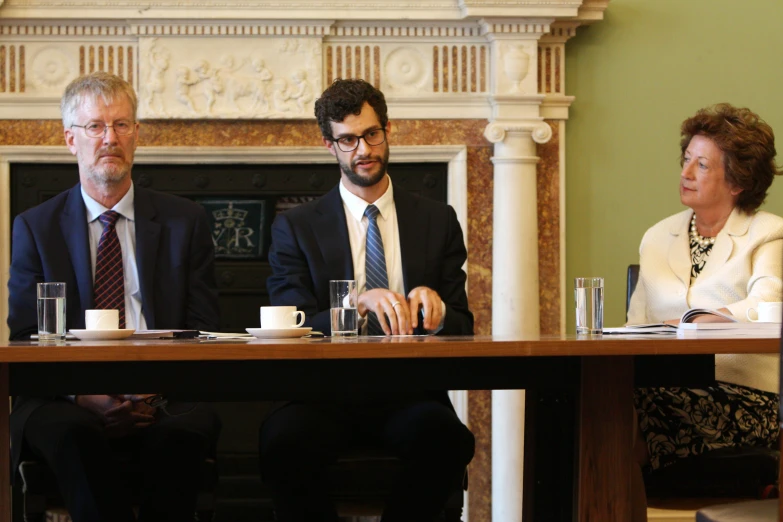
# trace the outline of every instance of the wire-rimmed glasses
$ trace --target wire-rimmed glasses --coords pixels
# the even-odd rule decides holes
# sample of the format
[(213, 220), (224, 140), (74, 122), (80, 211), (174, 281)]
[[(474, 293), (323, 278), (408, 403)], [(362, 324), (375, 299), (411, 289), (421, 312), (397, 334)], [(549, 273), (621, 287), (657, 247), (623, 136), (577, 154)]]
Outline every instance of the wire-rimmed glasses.
[(386, 141), (386, 133), (384, 129), (379, 128), (377, 129), (372, 129), (359, 136), (353, 135), (347, 135), (336, 138), (332, 138), (331, 141), (335, 142), (340, 150), (344, 152), (351, 152), (357, 149), (362, 138), (368, 146), (375, 146), (380, 145)]
[(96, 121), (91, 121), (84, 125), (71, 124), (71, 127), (78, 127), (84, 129), (85, 134), (91, 138), (99, 138), (104, 137), (110, 127), (112, 128), (117, 136), (128, 136), (134, 133), (135, 129), (135, 122), (130, 120), (117, 120), (111, 125), (104, 122)]

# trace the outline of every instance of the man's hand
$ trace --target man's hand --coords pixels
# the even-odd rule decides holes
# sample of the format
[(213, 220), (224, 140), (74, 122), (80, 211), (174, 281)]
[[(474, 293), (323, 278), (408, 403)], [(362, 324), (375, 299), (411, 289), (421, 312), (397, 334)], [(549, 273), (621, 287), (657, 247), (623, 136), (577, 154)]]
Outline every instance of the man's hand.
[(409, 335), (413, 333), (411, 325), (411, 311), (404, 296), (387, 289), (373, 289), (359, 294), (358, 303), (358, 311), (361, 316), (365, 316), (369, 312), (375, 312), (380, 325), (386, 335)]
[[(96, 395), (76, 395), (76, 404), (96, 413), (103, 420), (107, 436), (116, 437), (124, 436), (136, 429), (146, 427), (155, 422), (154, 409), (142, 402), (136, 402), (123, 398), (126, 396)], [(144, 406), (136, 406), (140, 403)]]
[(120, 396), (119, 397), (123, 400), (128, 400), (132, 402), (134, 411), (140, 413), (152, 416), (154, 416), (157, 410), (156, 408), (149, 405), (146, 401), (149, 397), (155, 396), (155, 394), (125, 394)]
[(437, 329), (441, 322), (443, 317), (442, 312), (442, 300), (436, 291), (424, 286), (420, 286), (411, 290), (408, 295), (408, 299), (412, 328), (418, 328), (418, 313), (421, 308), (423, 315), (423, 326), (426, 330), (431, 331)]

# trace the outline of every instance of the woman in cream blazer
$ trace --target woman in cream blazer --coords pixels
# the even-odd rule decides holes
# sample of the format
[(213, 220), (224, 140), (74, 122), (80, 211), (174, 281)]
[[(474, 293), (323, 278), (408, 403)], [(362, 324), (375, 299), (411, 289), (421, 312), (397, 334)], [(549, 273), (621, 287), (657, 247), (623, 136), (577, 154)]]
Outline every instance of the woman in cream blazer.
[[(628, 324), (675, 322), (689, 308), (717, 308), (741, 321), (747, 321), (746, 312), (762, 301), (783, 301), (783, 218), (758, 210), (778, 170), (774, 160), (776, 154), (772, 129), (751, 111), (722, 104), (700, 111), (682, 124), (680, 192), (681, 202), (689, 208), (656, 224), (645, 233), (640, 246), (640, 276), (629, 309)], [(777, 442), (778, 380), (778, 356), (726, 355), (716, 357), (716, 386), (701, 390), (680, 388), (653, 388), (635, 390), (635, 403), (646, 462), (650, 471), (668, 466), (683, 458), (726, 447), (756, 445), (771, 446)]]
[[(747, 309), (756, 309), (759, 302), (781, 301), (783, 297), (783, 218), (763, 211), (748, 215), (735, 208), (723, 228), (716, 236), (714, 246), (703, 269), (691, 285), (690, 279), (692, 268), (688, 229), (693, 213), (690, 209), (669, 217), (650, 228), (643, 237), (640, 248), (640, 276), (629, 307), (628, 324), (656, 323), (676, 318), (690, 308), (726, 309), (740, 321), (747, 321)], [(735, 383), (774, 393), (778, 390), (778, 356), (770, 354), (754, 355), (716, 355), (716, 380)]]

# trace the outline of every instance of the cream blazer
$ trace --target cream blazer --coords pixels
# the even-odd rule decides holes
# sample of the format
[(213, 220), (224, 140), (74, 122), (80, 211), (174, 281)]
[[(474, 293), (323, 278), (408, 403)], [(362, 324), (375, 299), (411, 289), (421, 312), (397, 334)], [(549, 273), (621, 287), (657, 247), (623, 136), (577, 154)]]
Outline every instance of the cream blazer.
[[(628, 324), (654, 323), (677, 318), (689, 308), (726, 308), (740, 321), (747, 321), (746, 312), (760, 301), (783, 301), (783, 218), (763, 211), (748, 215), (735, 208), (719, 234), (705, 265), (694, 284), (690, 284), (691, 260), (688, 232), (692, 213), (690, 209), (664, 219), (649, 229), (643, 237), (640, 247), (640, 274), (636, 289), (631, 299), (628, 315)], [(779, 356), (770, 354), (757, 355), (716, 355), (716, 378), (722, 381), (739, 384), (774, 393), (779, 393)]]

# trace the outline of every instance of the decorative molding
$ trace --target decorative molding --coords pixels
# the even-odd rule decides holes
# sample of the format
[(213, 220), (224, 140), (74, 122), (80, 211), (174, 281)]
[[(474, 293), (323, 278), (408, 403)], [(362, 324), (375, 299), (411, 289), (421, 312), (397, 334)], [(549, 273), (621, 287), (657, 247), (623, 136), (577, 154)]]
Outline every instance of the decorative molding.
[(569, 108), (576, 98), (573, 96), (556, 95), (546, 95), (541, 106), (541, 115), (544, 119), (553, 120), (567, 120), (569, 117)]
[[(494, 0), (445, 0), (423, 4), (428, 8), (507, 9), (496, 16), (456, 19), (446, 17), (424, 20), (413, 19), (405, 9), (412, 2), (368, 2), (397, 9), (398, 19), (334, 19), (334, 8), (327, 17), (318, 18), (324, 2), (297, 0), (284, 4), (292, 8), (313, 7), (310, 18), (261, 18), (284, 3), (271, 1), (205, 0), (196, 3), (179, 0), (7, 0), (0, 23), (0, 46), (5, 45), (7, 74), (0, 77), (0, 119), (59, 119), (58, 100), (66, 84), (77, 75), (101, 69), (127, 78), (140, 93), (140, 118), (185, 119), (311, 119), (314, 96), (335, 78), (363, 78), (378, 86), (399, 109), (396, 117), (431, 118), (496, 118), (500, 114), (493, 108), (501, 96), (525, 98), (539, 94), (547, 95), (546, 111), (565, 119), (565, 42), (582, 22), (575, 16), (563, 16), (562, 9), (579, 6), (601, 14), (607, 0), (498, 1)], [(237, 11), (223, 20), (192, 9), (187, 16), (163, 18), (161, 9), (180, 9), (186, 5), (211, 9), (257, 7), (253, 13)], [(91, 19), (33, 17), (45, 7), (70, 8), (89, 3)], [(518, 10), (547, 8), (557, 9), (558, 17), (517, 16)], [(142, 9), (145, 16), (108, 20), (117, 9)], [(24, 19), (6, 16), (11, 8), (26, 9)], [(512, 106), (526, 103), (517, 99)]]
[(584, 0), (582, 5), (579, 9), (576, 20), (583, 24), (591, 24), (603, 20), (605, 11), (608, 7), (610, 0)]
[(66, 36), (71, 37), (75, 36), (92, 37), (122, 37), (133, 36), (132, 27), (125, 22), (119, 22), (103, 20), (94, 22), (50, 21), (32, 23), (26, 20), (0, 19), (0, 36), (22, 36), (26, 37), (43, 36)]
[(242, 20), (219, 23), (206, 21), (155, 23), (130, 23), (131, 33), (140, 36), (183, 36), (216, 37), (223, 36), (246, 37), (261, 36), (316, 37), (322, 37), (329, 34), (333, 21), (309, 21), (287, 22), (275, 20), (254, 20), (250, 23)]
[(138, 64), (142, 75), (139, 91), (139, 114), (141, 118), (266, 118), (283, 119), (312, 117), (315, 94), (322, 91), (321, 42), (304, 38), (276, 38), (256, 40), (251, 45), (237, 46), (233, 38), (217, 39), (204, 39), (193, 37), (140, 38), (139, 55), (145, 59)]
[(442, 22), (422, 21), (388, 22), (381, 21), (373, 22), (340, 21), (335, 23), (330, 29), (329, 36), (335, 38), (397, 38), (401, 37), (410, 38), (459, 39), (472, 38), (482, 38), (481, 27), (474, 22)]
[(541, 144), (548, 142), (551, 138), (553, 134), (551, 127), (544, 121), (532, 121), (528, 122), (515, 122), (511, 123), (505, 122), (501, 123), (497, 122), (491, 123), (485, 128), (484, 135), (491, 143), (495, 144), (505, 141), (507, 134), (512, 133), (529, 133), (534, 142)]
[(487, 36), (491, 40), (497, 38), (512, 38), (517, 39), (526, 35), (530, 38), (538, 39), (542, 35), (549, 32), (551, 25), (555, 19), (546, 19), (532, 18), (528, 19), (484, 18), (479, 21), (482, 29), (482, 34)]
[(526, 17), (579, 17), (582, 0), (421, 0), (363, 0), (362, 9), (357, 9), (356, 2), (344, 0), (237, 0), (14, 0), (6, 0), (3, 15), (10, 18), (46, 18), (83, 19), (85, 15), (105, 19), (130, 19), (233, 18), (287, 18), (292, 19), (315, 18), (332, 18), (336, 12), (344, 19), (367, 19), (367, 13), (373, 13), (373, 18), (389, 20), (404, 18), (412, 20), (458, 20), (485, 16)]
[(550, 31), (546, 34), (542, 35), (540, 41), (543, 43), (558, 43), (565, 44), (568, 40), (576, 35), (577, 28), (582, 24), (577, 21), (557, 21), (550, 25)]

